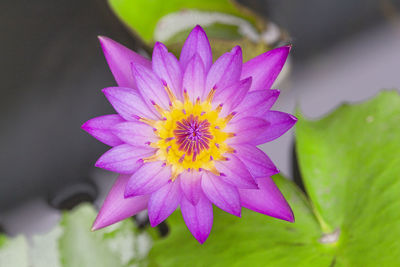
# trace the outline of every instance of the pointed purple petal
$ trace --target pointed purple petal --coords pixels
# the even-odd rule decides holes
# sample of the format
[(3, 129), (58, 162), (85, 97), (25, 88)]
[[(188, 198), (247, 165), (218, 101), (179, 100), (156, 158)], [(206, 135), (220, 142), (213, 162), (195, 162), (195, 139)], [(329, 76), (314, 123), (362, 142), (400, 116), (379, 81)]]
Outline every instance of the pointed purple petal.
[(281, 71), (284, 64), (288, 56), (290, 50), (290, 46), (284, 46), (269, 51), (254, 58), (247, 62), (243, 64), (243, 68), (241, 78), (252, 77), (253, 81), (250, 91), (270, 89), (272, 85)]
[(131, 177), (126, 187), (125, 193), (125, 197), (129, 197), (133, 196), (150, 194), (156, 191), (162, 187), (167, 184), (171, 177), (171, 168), (168, 166), (163, 166), (163, 163), (160, 161), (156, 161), (143, 164)]
[(130, 88), (116, 87), (103, 88), (103, 92), (111, 104), (114, 108), (125, 120), (132, 121), (137, 121), (138, 117), (143, 117), (151, 119), (157, 119), (158, 117), (148, 108), (143, 99), (138, 92), (138, 91)]
[(253, 177), (257, 178), (262, 177), (268, 177), (273, 175), (279, 173), (279, 171), (273, 163), (265, 153), (254, 145), (244, 144), (240, 145), (234, 145), (233, 147), (237, 153), (235, 154), (245, 165)]
[(214, 109), (215, 108), (222, 103), (223, 106), (222, 110), (219, 116), (223, 117), (227, 115), (232, 111), (243, 101), (246, 96), (251, 85), (252, 79), (251, 77), (244, 79), (236, 82), (232, 85), (226, 88), (221, 89), (216, 91), (212, 104)]
[(165, 109), (169, 108), (169, 99), (165, 89), (160, 78), (152, 71), (139, 65), (139, 66), (132, 65), (132, 71), (136, 81), (138, 89), (142, 97), (145, 101), (147, 105), (150, 109), (154, 110), (153, 104), (154, 102), (160, 106)]
[(189, 230), (192, 234), (201, 244), (205, 242), (209, 235), (210, 234), (213, 222), (213, 210), (211, 202), (202, 194), (197, 205), (192, 205), (190, 201), (189, 201), (184, 197), (181, 198), (181, 210), (183, 218)]
[(249, 143), (257, 145), (265, 143), (265, 138), (263, 135), (269, 130), (270, 123), (260, 118), (252, 117), (246, 117), (241, 119), (233, 121), (228, 124), (224, 130), (226, 132), (231, 132), (237, 135), (227, 140), (227, 144), (234, 144)]
[(223, 181), (239, 188), (253, 189), (257, 188), (257, 185), (253, 178), (251, 174), (247, 169), (243, 162), (234, 155), (231, 154), (226, 157), (228, 157), (228, 161), (215, 161), (215, 166), (218, 171), (222, 173), (220, 177)]
[(151, 226), (154, 227), (163, 221), (170, 215), (175, 211), (179, 204), (181, 195), (179, 181), (170, 181), (161, 188), (155, 192), (151, 194), (148, 205), (148, 214)]
[(98, 214), (94, 223), (93, 222), (92, 230), (97, 230), (115, 223), (132, 216), (136, 214), (145, 209), (146, 209), (148, 201), (149, 196), (147, 195), (129, 198), (124, 198), (124, 193), (125, 187), (130, 177), (126, 175), (120, 175), (114, 184), (107, 196)]
[(101, 168), (111, 171), (119, 173), (127, 174), (131, 174), (135, 172), (142, 164), (139, 160), (142, 158), (150, 156), (155, 153), (155, 149), (150, 147), (135, 147), (127, 144), (123, 144), (115, 147), (109, 150), (100, 157), (94, 166)]
[(131, 64), (141, 65), (147, 68), (151, 69), (151, 62), (147, 59), (140, 55), (134, 52), (122, 45), (108, 38), (103, 36), (99, 36), (99, 40), (110, 69), (113, 74), (116, 81), (119, 86), (124, 87), (132, 88), (136, 89), (136, 84), (132, 75), (131, 70)]
[(204, 64), (206, 74), (207, 73), (212, 63), (212, 56), (211, 47), (209, 41), (205, 32), (198, 24), (191, 32), (185, 42), (182, 48), (180, 56), (180, 62), (183, 70), (185, 70), (189, 62), (196, 53), (198, 53)]
[(258, 117), (263, 118), (270, 109), (274, 104), (279, 97), (280, 91), (278, 90), (259, 90), (255, 91), (252, 91), (248, 93), (240, 104), (235, 110), (237, 114), (234, 118), (234, 120), (245, 117)]
[(224, 182), (212, 173), (206, 171), (203, 172), (201, 184), (203, 190), (208, 199), (218, 207), (225, 211), (234, 215), (240, 217), (241, 213), (241, 204), (239, 194), (237, 188)]
[(282, 112), (276, 111), (269, 111), (264, 117), (266, 121), (268, 121), (270, 124), (269, 128), (264, 132), (262, 134), (259, 138), (263, 140), (263, 143), (271, 141), (279, 137), (285, 133), (291, 128), (292, 128), (297, 121), (297, 118), (290, 114)]
[(196, 101), (197, 97), (203, 98), (204, 93), (205, 89), (205, 75), (204, 65), (199, 55), (195, 54), (189, 62), (185, 71), (183, 78), (183, 84), (182, 88), (187, 91), (190, 99), (194, 102)]
[(110, 115), (107, 115), (94, 118), (84, 123), (81, 128), (98, 140), (110, 146), (115, 146), (119, 145), (123, 143), (120, 139), (111, 132), (111, 129), (114, 125), (125, 121), (121, 116), (114, 114)]
[(229, 52), (224, 54), (218, 59), (216, 61), (211, 67), (208, 73), (206, 81), (206, 93), (213, 88), (222, 89), (231, 85), (240, 79), (240, 75), (242, 70), (242, 52), (240, 47), (236, 46)]
[(240, 189), (239, 190), (242, 206), (244, 207), (263, 214), (291, 222), (294, 222), (294, 216), (292, 211), (289, 205), (286, 201), (284, 197), (276, 186), (273, 181), (269, 176), (264, 178), (258, 178), (257, 181), (259, 188), (258, 190)]
[(112, 130), (113, 134), (125, 142), (131, 145), (142, 146), (147, 146), (151, 144), (148, 142), (156, 142), (160, 139), (154, 134), (154, 129), (150, 126), (144, 123), (138, 122), (124, 122), (115, 125)]
[(180, 175), (180, 183), (181, 189), (184, 195), (193, 205), (197, 204), (203, 192), (202, 193), (201, 184), (201, 173), (196, 171), (194, 172), (190, 172), (186, 171)]
[(168, 52), (168, 51), (164, 44), (156, 42), (153, 52), (152, 61), (153, 70), (158, 76), (162, 80), (166, 82), (166, 83), (178, 99), (182, 99), (181, 90), (183, 72), (182, 74), (181, 66), (179, 62), (173, 54)]

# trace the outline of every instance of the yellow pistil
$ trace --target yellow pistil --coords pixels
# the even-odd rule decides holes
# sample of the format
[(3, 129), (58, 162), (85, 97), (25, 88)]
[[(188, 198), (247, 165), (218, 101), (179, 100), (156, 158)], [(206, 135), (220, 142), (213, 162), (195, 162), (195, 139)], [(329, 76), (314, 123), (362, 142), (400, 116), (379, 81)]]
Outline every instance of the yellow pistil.
[[(200, 98), (197, 98), (195, 102), (190, 101), (188, 94), (185, 89), (183, 93), (184, 103), (178, 100), (166, 84), (165, 89), (171, 102), (169, 110), (164, 110), (155, 103), (153, 104), (157, 111), (162, 115), (163, 119), (156, 121), (140, 118), (141, 121), (150, 125), (155, 129), (154, 133), (160, 138), (159, 141), (151, 143), (151, 147), (156, 148), (157, 152), (153, 155), (144, 159), (143, 162), (149, 162), (157, 160), (163, 161), (166, 165), (171, 166), (172, 173), (171, 180), (175, 180), (183, 171), (188, 170), (194, 171), (207, 170), (219, 176), (220, 172), (215, 167), (215, 161), (224, 161), (228, 159), (223, 154), (230, 153), (235, 153), (234, 149), (226, 144), (226, 139), (234, 136), (234, 133), (228, 133), (223, 131), (227, 124), (235, 114), (233, 112), (226, 117), (218, 117), (223, 105), (213, 109), (211, 103), (216, 90), (214, 87), (208, 95), (205, 101), (201, 102)], [(192, 126), (199, 129), (191, 129)]]

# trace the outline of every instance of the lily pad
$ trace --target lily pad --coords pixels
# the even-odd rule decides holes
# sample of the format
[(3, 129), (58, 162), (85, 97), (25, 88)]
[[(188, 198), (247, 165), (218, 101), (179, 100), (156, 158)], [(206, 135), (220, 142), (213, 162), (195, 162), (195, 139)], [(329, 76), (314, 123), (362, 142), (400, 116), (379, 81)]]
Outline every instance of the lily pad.
[(273, 178), (294, 210), (296, 222), (291, 224), (245, 210), (240, 219), (215, 209), (214, 227), (209, 238), (203, 245), (198, 244), (190, 234), (178, 212), (169, 219), (170, 233), (167, 238), (156, 240), (150, 254), (150, 262), (155, 266), (358, 266), (400, 266), (400, 126), (400, 95), (396, 92), (383, 92), (375, 98), (364, 103), (355, 105), (343, 105), (322, 120), (310, 121), (300, 117), (296, 131), (296, 140), (299, 162), (308, 198), (294, 184), (278, 175)]
[(358, 105), (343, 105), (330, 115), (318, 121), (299, 120), (296, 130), (299, 163), (306, 190), (324, 227), (325, 233), (340, 228), (340, 245), (338, 249), (336, 262), (346, 265), (357, 266), (400, 266), (400, 126), (400, 97), (397, 91), (381, 92), (376, 98)]

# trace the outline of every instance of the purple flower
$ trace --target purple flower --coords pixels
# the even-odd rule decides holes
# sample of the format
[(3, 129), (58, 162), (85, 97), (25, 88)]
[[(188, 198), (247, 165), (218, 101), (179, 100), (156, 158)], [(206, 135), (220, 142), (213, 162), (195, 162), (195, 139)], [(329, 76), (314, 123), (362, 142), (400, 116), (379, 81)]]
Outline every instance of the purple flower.
[(182, 49), (179, 61), (162, 43), (156, 43), (150, 61), (106, 37), (99, 37), (106, 59), (119, 86), (102, 89), (105, 95), (118, 114), (101, 116), (90, 120), (81, 127), (102, 142), (113, 147), (96, 162), (95, 166), (121, 174), (108, 195), (93, 225), (94, 230), (102, 228), (134, 215), (147, 208), (152, 227), (162, 223), (179, 205), (186, 225), (199, 242), (203, 243), (210, 234), (213, 220), (212, 203), (227, 212), (240, 217), (242, 207), (293, 223), (294, 217), (290, 207), (270, 177), (279, 172), (269, 158), (256, 146), (276, 139), (290, 129), (297, 120), (292, 115), (270, 109), (279, 96), (279, 91), (270, 89), (286, 60), (291, 47), (285, 46), (269, 51), (243, 64), (241, 48), (237, 46), (223, 55), (213, 63), (211, 49), (207, 36), (201, 26), (196, 26), (189, 35)]

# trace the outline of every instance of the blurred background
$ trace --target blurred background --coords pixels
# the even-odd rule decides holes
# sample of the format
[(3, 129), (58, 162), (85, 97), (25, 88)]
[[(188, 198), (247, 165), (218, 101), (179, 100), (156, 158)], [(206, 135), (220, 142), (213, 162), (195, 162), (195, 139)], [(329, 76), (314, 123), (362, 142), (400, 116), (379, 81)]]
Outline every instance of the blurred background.
[[(22, 233), (30, 234), (45, 231), (59, 219), (58, 209), (66, 209), (83, 200), (95, 201), (99, 204), (115, 178), (114, 174), (94, 169), (94, 162), (108, 148), (80, 129), (82, 123), (93, 117), (114, 112), (102, 94), (100, 89), (116, 84), (101, 52), (96, 36), (104, 35), (145, 54), (148, 49), (143, 41), (138, 39), (114, 14), (105, 0), (65, 0), (53, 1), (47, 0), (25, 1), (2, 0), (0, 4), (1, 52), (0, 78), (1, 82), (0, 115), (1, 176), (0, 185), (0, 224), (5, 232), (11, 235)], [(343, 102), (353, 102), (367, 99), (383, 89), (400, 88), (400, 0), (339, 0), (335, 1), (241, 0), (241, 4), (253, 10), (270, 25), (264, 37), (276, 45), (289, 42), (294, 45), (288, 67), (276, 87), (281, 90), (281, 96), (274, 109), (292, 112), (298, 107), (306, 116), (316, 118), (329, 112)], [(285, 176), (293, 178), (293, 133), (289, 132), (276, 141), (262, 146)]]

